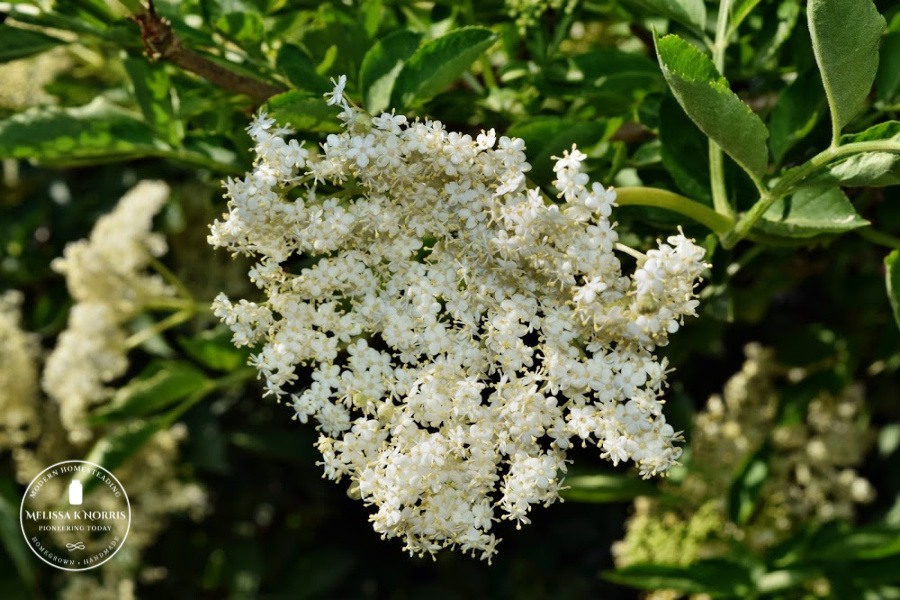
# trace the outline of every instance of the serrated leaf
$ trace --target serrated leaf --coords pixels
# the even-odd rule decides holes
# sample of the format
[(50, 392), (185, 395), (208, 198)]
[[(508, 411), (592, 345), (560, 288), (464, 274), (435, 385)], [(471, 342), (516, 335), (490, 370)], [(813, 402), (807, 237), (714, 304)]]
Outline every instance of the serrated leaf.
[(130, 159), (156, 155), (170, 149), (167, 144), (155, 137), (150, 127), (137, 115), (115, 106), (103, 97), (99, 97), (85, 106), (72, 108), (51, 107), (33, 108), (0, 122), (0, 157), (51, 161), (57, 166), (79, 165)]
[(768, 152), (766, 144), (768, 132), (760, 119), (731, 90), (726, 79), (720, 75), (709, 58), (692, 45), (675, 35), (668, 35), (656, 40), (662, 71), (674, 95), (691, 120), (709, 137), (714, 141), (746, 171), (758, 179), (764, 174), (768, 165)]
[(364, 57), (361, 65), (359, 77), (360, 87), (364, 100), (366, 109), (372, 114), (377, 114), (389, 107), (391, 95), (395, 82), (406, 61), (417, 50), (422, 34), (408, 30), (399, 30), (376, 42), (368, 51)]
[(331, 90), (332, 86), (327, 79), (317, 73), (315, 64), (311, 57), (300, 47), (290, 44), (284, 44), (279, 51), (276, 61), (276, 67), (288, 80), (296, 88), (310, 92), (317, 95), (321, 95)]
[(90, 420), (91, 424), (102, 424), (125, 418), (149, 415), (172, 405), (200, 389), (211, 384), (210, 380), (200, 371), (186, 363), (173, 361), (158, 361), (151, 364), (127, 384), (117, 390), (110, 402), (91, 415)]
[(298, 90), (292, 90), (275, 96), (267, 100), (267, 112), (280, 124), (287, 125), (299, 131), (322, 132), (328, 133), (341, 131), (341, 125), (337, 118), (337, 112), (333, 106), (329, 106), (323, 98), (310, 95)]
[(777, 102), (772, 112), (769, 124), (770, 138), (769, 143), (774, 160), (779, 163), (788, 151), (811, 132), (822, 116), (825, 106), (825, 96), (818, 73), (814, 70), (809, 70), (799, 76), (779, 94)]
[(158, 63), (152, 65), (142, 58), (128, 58), (122, 61), (132, 83), (135, 99), (143, 114), (146, 121), (161, 138), (171, 145), (177, 146), (183, 136), (183, 128), (180, 119), (176, 116), (171, 94), (172, 89), (165, 65)]
[(862, 107), (874, 81), (878, 63), (878, 48), (881, 35), (886, 23), (871, 0), (810, 0), (807, 6), (807, 17), (814, 53), (821, 75), (832, 116), (835, 135), (857, 114)]
[(28, 57), (48, 50), (66, 42), (60, 39), (35, 31), (23, 29), (0, 23), (0, 63)]
[(568, 476), (563, 483), (566, 488), (562, 492), (562, 497), (569, 501), (588, 503), (603, 503), (620, 502), (632, 499), (638, 496), (651, 496), (657, 493), (656, 487), (647, 481), (631, 476), (612, 473), (591, 474)]
[(617, 583), (644, 590), (670, 589), (686, 594), (708, 594), (714, 598), (725, 597), (747, 598), (752, 588), (752, 579), (747, 567), (740, 564), (722, 559), (707, 559), (697, 561), (685, 566), (650, 564), (636, 564), (603, 574), (604, 579)]
[(885, 281), (888, 298), (895, 321), (900, 329), (900, 250), (894, 250), (884, 259), (885, 269)]
[(797, 190), (792, 196), (780, 199), (773, 203), (756, 226), (762, 232), (779, 236), (793, 238), (810, 238), (818, 235), (841, 233), (869, 225), (868, 221), (859, 216), (846, 196), (839, 187), (819, 186), (806, 186)]
[(400, 71), (395, 82), (391, 97), (391, 106), (401, 109), (426, 102), (442, 91), (467, 70), (470, 66), (498, 37), (490, 30), (482, 27), (464, 27), (450, 32), (425, 44), (412, 55)]
[(217, 19), (215, 25), (217, 29), (230, 39), (241, 45), (249, 48), (258, 47), (265, 37), (265, 26), (262, 17), (259, 13), (251, 11), (231, 12), (224, 14)]
[(593, 121), (587, 122), (557, 117), (537, 117), (513, 124), (507, 131), (507, 136), (523, 138), (526, 145), (525, 151), (533, 170), (533, 176), (539, 179), (552, 178), (553, 155), (560, 156), (564, 150), (570, 150), (573, 143), (583, 148), (594, 145), (603, 139), (607, 132), (606, 122)]
[(654, 16), (662, 16), (678, 22), (701, 34), (704, 30), (706, 25), (706, 8), (703, 0), (629, 0), (629, 4), (636, 6)]

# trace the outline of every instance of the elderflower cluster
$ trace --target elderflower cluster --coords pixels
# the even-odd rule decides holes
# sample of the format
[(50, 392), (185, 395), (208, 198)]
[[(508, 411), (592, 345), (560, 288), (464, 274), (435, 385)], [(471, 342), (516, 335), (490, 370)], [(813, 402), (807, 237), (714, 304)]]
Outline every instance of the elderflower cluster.
[[(87, 575), (74, 574), (66, 578), (65, 588), (59, 592), (61, 598), (133, 598), (135, 573), (148, 570), (141, 563), (141, 553), (156, 540), (172, 515), (187, 514), (196, 520), (203, 516), (207, 507), (205, 491), (195, 483), (183, 480), (179, 475), (179, 448), (188, 434), (185, 425), (177, 424), (156, 432), (131, 456), (115, 469), (116, 476), (127, 491), (132, 510), (128, 542), (114, 560), (101, 565), (102, 581)], [(38, 383), (39, 350), (35, 337), (19, 328), (21, 293), (8, 292), (0, 297), (0, 451), (9, 451), (17, 482), (25, 486), (49, 465), (87, 455), (91, 447), (90, 439), (98, 432), (92, 430), (88, 436), (73, 436), (63, 416), (64, 405), (47, 401), (39, 394)], [(48, 493), (36, 496), (39, 509), (56, 510), (59, 497), (65, 497), (67, 481), (54, 477), (45, 483)], [(140, 428), (145, 422), (135, 421), (129, 426)], [(100, 490), (87, 491), (88, 497)]]
[(165, 203), (170, 189), (161, 181), (142, 181), (122, 197), (115, 209), (97, 221), (88, 239), (68, 244), (62, 257), (53, 261), (52, 268), (65, 276), (69, 291), (75, 302), (71, 310), (67, 328), (60, 336), (56, 348), (48, 357), (42, 381), (44, 390), (60, 407), (62, 418), (74, 442), (90, 439), (91, 432), (83, 420), (89, 407), (108, 398), (112, 391), (105, 385), (123, 374), (127, 368), (126, 347), (127, 333), (123, 326), (144, 308), (145, 304), (154, 299), (169, 297), (174, 293), (159, 276), (147, 274), (146, 270), (152, 259), (166, 253), (165, 237), (151, 231), (153, 217)]
[(38, 391), (38, 375), (35, 361), (39, 352), (36, 338), (24, 332), (20, 327), (22, 294), (13, 290), (0, 295), (0, 451), (16, 447), (35, 439), (39, 434), (39, 415), (35, 401)]
[[(498, 540), (490, 530), (498, 517), (528, 524), (531, 505), (557, 502), (571, 444), (591, 442), (612, 463), (634, 461), (644, 478), (667, 471), (680, 457), (679, 435), (666, 421), (662, 411), (667, 362), (653, 354), (695, 309), (694, 288), (705, 266), (702, 249), (679, 233), (644, 255), (621, 246), (610, 215), (617, 196), (581, 171), (585, 155), (574, 147), (555, 162), (556, 184), (561, 202), (556, 204), (525, 182), (528, 165), (522, 140), (484, 132), (476, 136), (448, 131), (438, 120), (413, 121), (390, 112), (373, 117), (346, 102), (342, 77), (328, 101), (342, 108), (343, 133), (330, 135), (318, 154), (287, 138), (289, 131), (261, 113), (249, 127), (257, 158), (253, 172), (225, 183), (229, 212), (211, 226), (210, 243), (257, 259), (248, 276), (267, 297), (262, 303), (217, 296), (213, 310), (232, 330), (235, 345), (259, 345), (251, 361), (266, 381), (267, 393), (290, 402), (300, 422), (317, 421), (325, 476), (334, 480), (350, 479), (350, 493), (375, 508), (372, 525), (383, 537), (400, 538), (411, 553), (425, 554), (450, 546), (490, 559)], [(616, 249), (638, 256), (635, 273), (624, 276)], [(309, 369), (312, 381), (304, 389), (300, 374)]]
[[(666, 494), (680, 501), (666, 505), (644, 497), (635, 502), (635, 513), (626, 525), (626, 537), (612, 548), (619, 567), (642, 562), (687, 565), (698, 559), (727, 554), (730, 541), (740, 541), (756, 550), (765, 551), (811, 520), (853, 519), (857, 505), (874, 499), (874, 489), (853, 467), (860, 464), (872, 438), (863, 414), (864, 401), (861, 385), (850, 385), (837, 396), (822, 392), (807, 404), (798, 423), (777, 423), (779, 369), (770, 350), (753, 343), (745, 348), (746, 360), (740, 372), (729, 379), (722, 394), (710, 397), (706, 410), (696, 415), (692, 440), (692, 455), (685, 478), (679, 485), (666, 484)], [(730, 487), (742, 467), (767, 442), (771, 444), (770, 468), (752, 518), (742, 525), (729, 522), (727, 505)]]

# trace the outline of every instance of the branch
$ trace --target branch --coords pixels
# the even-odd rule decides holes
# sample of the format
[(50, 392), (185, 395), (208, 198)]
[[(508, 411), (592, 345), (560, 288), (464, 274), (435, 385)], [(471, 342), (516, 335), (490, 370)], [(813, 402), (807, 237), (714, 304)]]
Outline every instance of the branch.
[(199, 76), (224, 89), (249, 96), (257, 106), (263, 104), (271, 97), (285, 91), (281, 88), (231, 70), (204, 57), (183, 45), (182, 41), (172, 29), (170, 22), (156, 13), (152, 0), (149, 0), (147, 12), (136, 14), (131, 18), (140, 26), (142, 40), (147, 56), (152, 60), (165, 60)]

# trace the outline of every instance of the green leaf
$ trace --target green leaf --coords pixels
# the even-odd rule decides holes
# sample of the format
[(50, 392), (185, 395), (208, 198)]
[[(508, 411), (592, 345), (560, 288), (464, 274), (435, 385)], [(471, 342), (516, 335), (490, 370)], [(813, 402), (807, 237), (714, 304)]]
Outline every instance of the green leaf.
[(879, 524), (849, 530), (836, 538), (815, 546), (811, 549), (810, 558), (823, 561), (847, 563), (852, 561), (873, 560), (900, 555), (900, 528), (886, 526)]
[(900, 327), (900, 250), (894, 250), (884, 259), (885, 269), (885, 279), (886, 289), (889, 301), (897, 326)]
[(611, 48), (601, 48), (588, 51), (554, 63), (544, 69), (545, 81), (539, 82), (543, 97), (555, 96), (586, 101), (599, 115), (630, 115), (633, 107), (649, 93), (665, 90), (665, 82), (656, 63), (643, 55)]
[(59, 166), (71, 166), (132, 159), (160, 154), (170, 148), (167, 144), (155, 137), (150, 127), (138, 116), (114, 105), (101, 96), (85, 106), (72, 108), (51, 107), (33, 108), (0, 122), (0, 157), (30, 159), (52, 163)]
[(250, 353), (249, 348), (236, 348), (231, 341), (231, 331), (226, 327), (221, 327), (214, 330), (204, 331), (191, 338), (181, 337), (178, 342), (190, 357), (211, 369), (230, 373), (246, 364)]
[(811, 35), (814, 53), (821, 75), (832, 116), (834, 136), (856, 115), (863, 106), (875, 78), (878, 62), (878, 48), (885, 21), (871, 0), (810, 0), (807, 6), (808, 27)]
[[(799, 0), (779, 0), (774, 10), (764, 15), (760, 15), (763, 21), (761, 30), (753, 38), (753, 64), (758, 71), (762, 71), (780, 68), (779, 51), (782, 47), (791, 37), (801, 14), (802, 8)], [(773, 7), (767, 6), (770, 10)]]
[(759, 3), (761, 0), (737, 0), (731, 7), (728, 23), (728, 28), (726, 37), (729, 38), (736, 32), (740, 25)]
[(109, 403), (91, 415), (89, 422), (93, 424), (102, 424), (129, 417), (146, 416), (172, 405), (200, 389), (210, 384), (210, 380), (200, 371), (186, 363), (174, 361), (158, 361), (152, 363), (126, 385), (118, 389)]
[(701, 33), (705, 30), (706, 22), (706, 9), (703, 0), (629, 0), (629, 4), (636, 6), (652, 15), (665, 17), (680, 23), (692, 29), (697, 33)]
[(175, 160), (182, 160), (189, 164), (198, 164), (227, 173), (241, 173), (248, 169), (249, 165), (242, 166), (236, 153), (230, 146), (230, 140), (221, 136), (198, 134), (185, 137), (183, 144), (183, 149), (175, 153), (166, 155)]
[(754, 514), (758, 505), (763, 486), (768, 478), (770, 469), (769, 462), (771, 455), (771, 449), (768, 445), (764, 445), (746, 460), (740, 471), (735, 478), (729, 491), (728, 506), (729, 519), (739, 525), (745, 524)]
[(334, 107), (327, 105), (325, 99), (297, 90), (291, 90), (268, 99), (267, 112), (280, 124), (287, 125), (299, 131), (322, 132), (338, 132), (342, 130), (337, 117), (337, 112)]
[(765, 173), (768, 165), (768, 153), (766, 143), (768, 132), (759, 117), (730, 90), (727, 80), (719, 74), (708, 57), (692, 45), (675, 35), (668, 35), (656, 40), (662, 71), (674, 95), (688, 115), (706, 135), (714, 141), (746, 171), (758, 179)]
[[(868, 152), (852, 156), (848, 159), (830, 167), (826, 173), (816, 178), (816, 182), (836, 183), (845, 186), (856, 186), (879, 187), (900, 184), (900, 154), (885, 152)], [(888, 121), (869, 128), (857, 134), (841, 136), (841, 144), (871, 141), (893, 141), (900, 144), (900, 121)]]
[(360, 89), (364, 98), (365, 106), (369, 113), (375, 115), (389, 107), (392, 90), (396, 80), (407, 59), (415, 53), (421, 39), (421, 34), (408, 30), (399, 30), (376, 42), (365, 55), (362, 62), (359, 75)]
[(820, 79), (816, 70), (810, 70), (800, 75), (782, 91), (772, 112), (769, 127), (771, 135), (769, 143), (775, 161), (780, 163), (788, 151), (811, 132), (822, 116), (825, 106), (825, 99)]
[(377, 32), (382, 22), (384, 9), (383, 4), (383, 0), (365, 0), (360, 7), (359, 14), (360, 20), (364, 29), (369, 37), (373, 37)]
[(265, 26), (262, 17), (259, 13), (250, 11), (242, 12), (231, 12), (224, 14), (216, 20), (215, 28), (222, 32), (225, 36), (246, 48), (258, 47), (265, 37)]
[(450, 32), (425, 44), (414, 53), (402, 68), (396, 79), (391, 97), (391, 105), (396, 108), (403, 109), (426, 102), (439, 93), (466, 71), (469, 67), (498, 37), (490, 30), (482, 27), (464, 27)]
[(806, 186), (799, 188), (792, 196), (778, 199), (766, 212), (756, 226), (762, 232), (790, 238), (810, 238), (818, 235), (841, 233), (869, 225), (869, 222), (858, 215), (844, 193), (838, 187), (820, 186)]
[(758, 591), (763, 594), (772, 594), (776, 592), (785, 591), (796, 587), (808, 581), (822, 576), (821, 568), (811, 567), (797, 566), (799, 567), (790, 567), (764, 573), (757, 576), (755, 584)]
[(0, 63), (28, 57), (43, 52), (66, 42), (63, 40), (34, 31), (19, 28), (4, 24), (0, 24)]
[(563, 490), (562, 495), (568, 501), (588, 503), (607, 503), (627, 501), (639, 496), (651, 496), (657, 493), (656, 487), (647, 481), (631, 476), (612, 473), (598, 473), (594, 474), (567, 476), (564, 482), (567, 489)]
[(292, 44), (284, 44), (279, 51), (276, 61), (276, 67), (288, 80), (296, 88), (310, 92), (317, 95), (321, 95), (331, 90), (332, 86), (327, 79), (317, 73), (315, 63), (305, 50)]
[(21, 500), (21, 493), (12, 480), (4, 477), (0, 481), (0, 540), (13, 563), (20, 578), (28, 587), (32, 587), (35, 581), (35, 572), (33, 563), (27, 546), (23, 541), (19, 518), (19, 504)]
[[(891, 102), (900, 95), (900, 31), (892, 31), (882, 38), (880, 60), (875, 81), (876, 97), (883, 102)], [(894, 19), (900, 28), (900, 13)]]
[(177, 146), (184, 135), (181, 120), (176, 116), (171, 94), (171, 84), (165, 66), (159, 63), (150, 65), (144, 58), (128, 58), (122, 61), (132, 83), (135, 99), (143, 114), (146, 121), (162, 139), (173, 146)]
[[(144, 446), (154, 434), (158, 432), (166, 423), (165, 417), (156, 417), (148, 420), (140, 420), (121, 425), (98, 440), (83, 460), (101, 466), (109, 471), (113, 472)], [(100, 479), (91, 476), (90, 472), (79, 472), (76, 478), (82, 481), (85, 495), (99, 483)]]
[(649, 590), (670, 589), (685, 594), (708, 594), (714, 598), (729, 597), (748, 598), (753, 586), (750, 574), (745, 566), (722, 559), (707, 559), (698, 561), (686, 566), (651, 564), (637, 564), (603, 574), (604, 579), (617, 583), (640, 589)]
[(572, 145), (576, 144), (582, 149), (596, 144), (608, 135), (606, 122), (591, 121), (587, 122), (555, 117), (537, 117), (514, 124), (507, 130), (508, 137), (518, 137), (524, 139), (526, 146), (525, 151), (533, 170), (533, 176), (540, 180), (552, 180), (553, 156), (561, 156), (564, 150), (570, 150)]

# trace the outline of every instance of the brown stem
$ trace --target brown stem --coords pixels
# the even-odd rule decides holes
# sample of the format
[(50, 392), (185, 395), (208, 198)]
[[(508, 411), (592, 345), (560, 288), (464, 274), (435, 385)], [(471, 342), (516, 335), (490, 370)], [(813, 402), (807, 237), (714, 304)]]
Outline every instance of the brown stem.
[(170, 22), (156, 14), (152, 0), (148, 4), (148, 11), (135, 15), (131, 18), (139, 25), (146, 54), (153, 60), (165, 60), (202, 77), (222, 88), (248, 96), (253, 99), (257, 106), (263, 104), (271, 97), (286, 90), (279, 87), (235, 72), (204, 57), (183, 45), (182, 41), (172, 29)]

